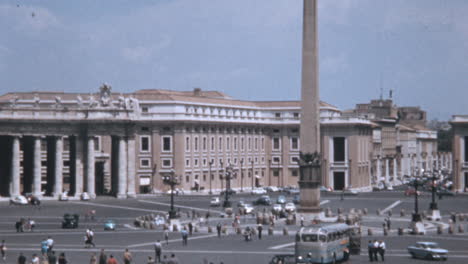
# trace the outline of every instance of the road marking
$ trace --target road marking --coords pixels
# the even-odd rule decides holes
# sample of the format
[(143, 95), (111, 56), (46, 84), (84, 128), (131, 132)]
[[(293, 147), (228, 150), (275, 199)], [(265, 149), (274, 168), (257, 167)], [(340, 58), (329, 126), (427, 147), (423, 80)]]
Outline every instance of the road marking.
[[(150, 242), (138, 244), (129, 245), (128, 248), (132, 248), (146, 246), (155, 245), (153, 244), (157, 241), (154, 241)], [(201, 239), (213, 237), (215, 237), (218, 235), (216, 234), (209, 234), (211, 235), (206, 235), (194, 237), (191, 237), (188, 241), (196, 240)], [(181, 237), (180, 239), (174, 239), (168, 241), (170, 242), (178, 242), (182, 241)]]
[(289, 247), (295, 245), (295, 242), (293, 242), (291, 243), (281, 244), (281, 245), (270, 247), (267, 249), (275, 250)]
[(164, 211), (154, 210), (131, 207), (123, 206), (112, 205), (100, 204), (88, 202), (70, 202), (76, 204), (91, 205), (101, 207), (113, 208), (120, 209), (130, 210), (135, 211), (139, 211), (155, 213), (162, 213), (166, 214), (168, 212)]
[(381, 213), (382, 214), (383, 214), (395, 207), (401, 203), (401, 200), (397, 200), (399, 201), (396, 201), (389, 206), (382, 210)]
[(320, 205), (326, 204), (330, 202), (330, 200), (323, 200), (325, 201), (322, 201), (321, 200)]
[[(191, 209), (199, 211), (204, 211), (212, 213), (212, 212), (222, 214), (223, 212), (215, 210), (201, 208), (195, 207), (186, 206), (178, 205), (175, 204), (174, 207), (179, 208)], [(142, 200), (138, 200), (139, 202), (153, 204), (159, 205), (170, 206), (170, 204), (169, 203), (165, 203), (152, 201)]]
[(128, 228), (132, 230), (137, 230), (140, 229), (129, 224), (124, 224), (124, 227)]

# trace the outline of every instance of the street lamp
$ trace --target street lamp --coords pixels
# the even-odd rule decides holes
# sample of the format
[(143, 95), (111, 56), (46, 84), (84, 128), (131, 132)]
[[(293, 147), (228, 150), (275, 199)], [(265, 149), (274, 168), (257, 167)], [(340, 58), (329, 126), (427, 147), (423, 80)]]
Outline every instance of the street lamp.
[(228, 164), (230, 165), (226, 167), (225, 176), (226, 181), (225, 198), (223, 205), (224, 209), (225, 208), (231, 207), (231, 202), (229, 201), (230, 191), (230, 180), (235, 177), (235, 173), (231, 164)]
[(252, 169), (251, 167), (252, 171), (252, 175), (251, 173), (252, 178), (251, 182), (252, 180), (252, 191), (254, 188), (254, 162), (252, 158), (251, 163)]
[(213, 161), (212, 159), (209, 163), (209, 178), (210, 176), (209, 181), (209, 193), (211, 196), (212, 192), (212, 169)]
[(241, 171), (241, 190), (239, 191), (243, 192), (243, 180), (244, 176), (243, 171), (243, 164), (244, 160), (243, 157), (240, 161)]
[(219, 161), (220, 165), (220, 171), (217, 173), (219, 173), (219, 177), (221, 184), (221, 190), (224, 189), (223, 178), (222, 171), (223, 173), (223, 161), (221, 160)]
[(269, 179), (268, 180), (269, 186), (272, 186), (271, 181), (271, 159), (268, 160), (269, 166), (268, 175)]
[(174, 186), (178, 185), (179, 183), (176, 176), (175, 177), (175, 173), (174, 169), (171, 169), (171, 172), (167, 175), (163, 176), (163, 182), (171, 187), (171, 197), (169, 215), (169, 219), (175, 219), (176, 217), (176, 212), (174, 208)]
[(430, 214), (429, 218), (434, 221), (439, 221), (441, 218), (440, 212), (438, 208), (438, 205), (435, 200), (436, 190), (436, 180), (439, 179), (440, 179), (440, 173), (441, 175), (440, 169), (438, 173), (435, 169), (434, 169), (432, 173), (432, 200), (430, 204)]

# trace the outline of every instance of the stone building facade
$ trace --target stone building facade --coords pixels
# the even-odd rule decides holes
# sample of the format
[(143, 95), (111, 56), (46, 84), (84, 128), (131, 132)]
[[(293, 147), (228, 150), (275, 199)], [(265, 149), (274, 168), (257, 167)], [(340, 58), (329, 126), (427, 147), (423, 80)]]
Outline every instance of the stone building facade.
[[(88, 95), (54, 92), (10, 93), (0, 96), (0, 144), (2, 148), (0, 163), (0, 195), (4, 197), (27, 193), (56, 197), (66, 190), (75, 197), (86, 191), (92, 198), (98, 195), (114, 195), (120, 198), (129, 197), (142, 193), (168, 191), (162, 180), (163, 176), (176, 175), (180, 184), (176, 187), (189, 191), (219, 191), (225, 187), (224, 173), (228, 165), (233, 167), (235, 175), (231, 182), (231, 188), (242, 190), (258, 186), (297, 186), (299, 168), (296, 161), (300, 151), (299, 125), (300, 119), (300, 101), (256, 102), (237, 100), (217, 91), (203, 91), (199, 89), (187, 92), (159, 90), (142, 90), (127, 94), (112, 94), (110, 86), (103, 85), (99, 92)], [(372, 132), (377, 125), (366, 119), (342, 117), (340, 109), (321, 101), (322, 152), (325, 166), (322, 171), (324, 185), (333, 189), (352, 188), (360, 190), (371, 190), (371, 166)]]
[(468, 192), (468, 115), (456, 115), (452, 117), (451, 123), (453, 131), (453, 144), (452, 148), (453, 158), (452, 165), (453, 163), (453, 179), (454, 189), (459, 192)]

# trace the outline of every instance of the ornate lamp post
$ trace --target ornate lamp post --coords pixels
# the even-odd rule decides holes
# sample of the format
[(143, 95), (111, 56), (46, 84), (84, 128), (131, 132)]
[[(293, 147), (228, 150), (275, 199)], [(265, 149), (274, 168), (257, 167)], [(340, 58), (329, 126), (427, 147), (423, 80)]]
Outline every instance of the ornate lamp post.
[(271, 186), (272, 186), (271, 181), (271, 159), (269, 159), (268, 162), (269, 166), (268, 175), (268, 185)]
[(243, 180), (244, 176), (243, 171), (243, 164), (244, 160), (243, 157), (240, 161), (241, 171), (241, 190), (239, 191), (243, 192)]
[(252, 191), (254, 188), (254, 162), (252, 158), (251, 164), (252, 168), (251, 166), (252, 171), (252, 175), (251, 173), (252, 179), (251, 177), (252, 181), (251, 179), (252, 183), (251, 181), (252, 185)]
[(235, 173), (231, 164), (230, 163), (228, 167), (226, 167), (225, 176), (226, 181), (225, 198), (223, 203), (223, 207), (226, 208), (231, 207), (231, 202), (229, 201), (230, 191), (230, 180), (235, 177), (236, 173)]
[(212, 173), (211, 169), (212, 170), (213, 161), (212, 159), (209, 163), (209, 193), (211, 196), (212, 192)]
[(421, 173), (420, 169), (417, 169), (416, 174), (413, 180), (410, 184), (410, 185), (414, 187), (415, 191), (415, 209), (413, 215), (412, 213), (412, 218), (411, 227), (413, 231), (413, 234), (424, 234), (425, 232), (424, 224), (422, 222), (422, 218), (420, 214), (419, 215), (418, 200), (418, 187), (423, 185), (423, 183), (421, 180)]
[(176, 176), (175, 175), (175, 171), (172, 169), (168, 176), (167, 175), (163, 176), (163, 180), (164, 184), (170, 185), (171, 189), (171, 197), (169, 215), (169, 219), (175, 219), (176, 217), (176, 212), (174, 208), (174, 186), (178, 185), (179, 183)]
[(438, 172), (434, 169), (432, 173), (432, 200), (430, 204), (430, 214), (429, 218), (434, 221), (438, 221), (441, 219), (440, 212), (438, 208), (438, 204), (437, 204), (435, 199), (436, 195), (436, 181), (439, 177), (440, 179), (440, 171)]
[(223, 182), (224, 184), (223, 171), (223, 162), (222, 160), (218, 161), (220, 162), (219, 179), (221, 183), (221, 190), (224, 189)]

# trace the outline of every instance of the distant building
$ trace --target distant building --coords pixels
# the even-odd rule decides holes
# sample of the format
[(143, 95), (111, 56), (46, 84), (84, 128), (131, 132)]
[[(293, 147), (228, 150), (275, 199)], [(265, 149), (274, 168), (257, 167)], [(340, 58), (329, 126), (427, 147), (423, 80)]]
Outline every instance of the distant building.
[(455, 190), (459, 192), (468, 192), (468, 115), (455, 115), (450, 122), (452, 126), (453, 132), (453, 145), (452, 149), (453, 155), (453, 174), (454, 176), (453, 181)]
[[(125, 94), (113, 94), (109, 86), (103, 85), (98, 93), (86, 94), (50, 92), (10, 93), (0, 96), (0, 144), (2, 148), (0, 163), (0, 196), (13, 196), (22, 193), (30, 193), (55, 197), (65, 191), (77, 196), (86, 191), (92, 198), (96, 195), (114, 195), (121, 198), (134, 196), (140, 193), (165, 192), (170, 188), (163, 183), (163, 176), (175, 175), (180, 183), (177, 188), (195, 191), (218, 191), (225, 188), (224, 172), (227, 166), (232, 166), (236, 175), (230, 184), (233, 189), (244, 190), (264, 186), (297, 186), (299, 171), (298, 163), (300, 140), (299, 135), (300, 101), (257, 102), (237, 100), (219, 92), (196, 89), (186, 92), (159, 90), (143, 90)], [(321, 102), (321, 130), (323, 161), (323, 181), (326, 186), (338, 190), (345, 188), (371, 190), (371, 158), (373, 130), (377, 125), (369, 120), (356, 117), (344, 117), (339, 109), (329, 104)]]

